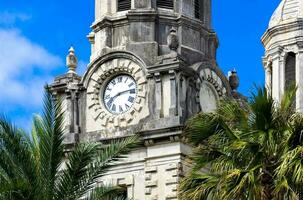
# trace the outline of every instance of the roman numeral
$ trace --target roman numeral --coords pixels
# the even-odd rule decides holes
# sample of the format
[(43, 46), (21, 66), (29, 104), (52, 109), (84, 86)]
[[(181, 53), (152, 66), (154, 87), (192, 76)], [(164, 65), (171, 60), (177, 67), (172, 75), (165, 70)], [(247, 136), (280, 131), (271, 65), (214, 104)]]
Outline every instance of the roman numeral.
[(111, 108), (111, 106), (113, 102), (113, 98), (112, 98), (106, 103), (108, 104), (106, 104), (108, 108)]
[(130, 92), (132, 94), (136, 93), (136, 89), (131, 89)]
[(118, 77), (118, 81), (119, 83), (122, 82), (122, 78), (124, 77)]
[(116, 85), (116, 81), (114, 80), (113, 80), (110, 82), (114, 85)]
[(110, 98), (110, 95), (106, 95), (105, 98), (105, 100)]
[(133, 86), (134, 84), (134, 82), (130, 83), (128, 86), (129, 88)]
[(124, 82), (125, 84), (127, 82), (128, 78), (128, 76)]
[(129, 96), (128, 101), (132, 103), (134, 102), (134, 97)]
[(113, 103), (112, 110), (113, 111), (115, 112), (116, 110), (116, 105), (114, 104)]
[(123, 108), (119, 105), (119, 112), (123, 112)]
[(126, 104), (125, 103), (125, 108), (128, 109), (130, 108), (130, 106)]

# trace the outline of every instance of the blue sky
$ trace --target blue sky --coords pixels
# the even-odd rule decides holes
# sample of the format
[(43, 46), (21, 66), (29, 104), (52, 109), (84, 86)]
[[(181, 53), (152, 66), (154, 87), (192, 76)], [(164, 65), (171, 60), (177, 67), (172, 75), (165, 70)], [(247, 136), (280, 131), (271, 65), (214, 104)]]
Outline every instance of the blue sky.
[[(90, 32), (90, 27), (94, 17), (94, 0), (54, 0), (50, 1), (30, 0), (25, 1), (15, 0), (0, 0), (0, 113), (5, 113), (13, 122), (29, 130), (33, 113), (39, 113), (42, 106), (43, 84), (52, 82), (54, 76), (66, 73), (65, 57), (70, 46), (74, 44), (79, 61), (79, 74), (83, 74), (89, 59), (90, 51), (90, 45), (85, 36)], [(225, 74), (231, 69), (236, 68), (240, 77), (241, 84), (239, 90), (245, 95), (249, 94), (253, 84), (263, 84), (264, 76), (261, 60), (264, 50), (259, 39), (267, 28), (270, 17), (280, 0), (213, 0), (213, 26), (219, 37), (220, 45), (218, 52), (218, 62)]]

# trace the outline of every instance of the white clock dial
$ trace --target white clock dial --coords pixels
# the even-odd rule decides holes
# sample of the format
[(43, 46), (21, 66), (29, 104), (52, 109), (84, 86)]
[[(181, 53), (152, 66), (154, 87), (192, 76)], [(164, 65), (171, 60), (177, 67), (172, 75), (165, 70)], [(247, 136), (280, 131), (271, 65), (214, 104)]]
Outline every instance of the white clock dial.
[(133, 105), (135, 101), (135, 99), (137, 95), (137, 86), (135, 81), (131, 76), (127, 75), (118, 75), (109, 81), (106, 86), (104, 90), (103, 96), (103, 100), (104, 104), (108, 111), (114, 114), (120, 114), (125, 112), (129, 110)]

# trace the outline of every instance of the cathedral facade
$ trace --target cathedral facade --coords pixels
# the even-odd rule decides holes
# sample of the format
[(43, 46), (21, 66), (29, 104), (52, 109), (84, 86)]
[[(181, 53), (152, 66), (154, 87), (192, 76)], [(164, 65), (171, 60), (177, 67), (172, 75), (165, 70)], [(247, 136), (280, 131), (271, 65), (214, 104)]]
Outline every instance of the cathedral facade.
[(65, 113), (66, 143), (72, 147), (75, 143), (84, 141), (99, 142), (106, 142), (116, 138), (121, 138), (136, 134), (140, 135), (143, 144), (136, 149), (121, 162), (118, 163), (99, 181), (103, 183), (125, 186), (128, 198), (136, 200), (158, 200), (177, 199), (177, 188), (180, 179), (190, 167), (186, 159), (192, 149), (183, 141), (181, 136), (186, 120), (195, 114), (201, 112), (209, 112), (215, 110), (220, 99), (233, 95), (238, 83), (230, 84), (217, 65), (216, 56), (218, 41), (216, 34), (211, 26), (211, 0), (95, 0), (95, 20), (91, 26), (92, 32), (88, 34), (88, 39), (91, 44), (91, 51), (90, 62), (85, 73), (81, 75), (76, 74), (77, 62), (74, 49), (71, 48), (67, 57), (67, 65), (69, 70), (66, 74), (57, 77), (50, 87), (54, 95), (63, 99)]

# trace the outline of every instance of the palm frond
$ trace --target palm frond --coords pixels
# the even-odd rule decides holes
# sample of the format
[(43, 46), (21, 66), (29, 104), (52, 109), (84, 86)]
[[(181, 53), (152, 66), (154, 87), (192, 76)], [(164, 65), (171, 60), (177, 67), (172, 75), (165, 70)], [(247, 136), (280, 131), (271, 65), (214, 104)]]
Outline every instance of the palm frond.
[(185, 130), (185, 135), (194, 147), (191, 159), (193, 167), (190, 173), (182, 181), (180, 187), (180, 193), (181, 199), (224, 199), (228, 200), (235, 199), (243, 200), (268, 199), (278, 199), (293, 200), (298, 198), (298, 193), (302, 192), (303, 176), (303, 118), (302, 114), (295, 113), (294, 104), (296, 89), (292, 88), (286, 91), (281, 103), (279, 104), (272, 98), (265, 88), (258, 88), (252, 96), (247, 108), (243, 109), (233, 100), (222, 101), (216, 112), (206, 114), (200, 113), (189, 121)]
[(121, 160), (120, 159), (125, 157), (127, 153), (128, 153), (132, 150), (138, 145), (138, 140), (139, 142), (138, 136), (132, 136), (122, 139), (112, 140), (109, 144), (101, 146), (101, 150), (96, 160), (89, 165), (89, 168), (87, 176), (82, 185), (84, 186), (83, 188), (78, 191), (80, 193), (88, 188), (102, 176), (103, 176), (106, 171), (110, 168), (112, 163), (117, 161)]
[(12, 187), (13, 186), (16, 188), (10, 192), (14, 193), (14, 191), (20, 190), (28, 195), (36, 190), (35, 186), (37, 182), (36, 172), (36, 166), (34, 160), (32, 156), (31, 148), (31, 143), (30, 139), (23, 130), (20, 129), (9, 123), (7, 119), (1, 117), (0, 122), (0, 171), (2, 178), (6, 176), (6, 183)]
[(220, 175), (216, 174), (197, 172), (196, 171), (191, 173), (181, 181), (179, 188), (179, 196), (180, 200), (186, 200), (190, 199), (195, 200), (206, 200), (210, 198), (211, 198), (215, 199), (219, 197), (220, 187), (219, 189), (220, 183)]
[(103, 176), (106, 171), (110, 168), (112, 164), (122, 158), (134, 148), (137, 146), (138, 140), (138, 136), (133, 136), (126, 138), (112, 141), (106, 145), (97, 144), (93, 145), (84, 145), (76, 147), (75, 151), (68, 155), (66, 169), (64, 169), (58, 184), (57, 199), (62, 198), (61, 194), (68, 199), (74, 199), (79, 198), (86, 195), (87, 191), (91, 190), (95, 185), (98, 179)]
[(64, 155), (64, 146), (63, 141), (64, 137), (63, 120), (63, 115), (61, 103), (61, 99), (54, 100), (53, 97), (49, 91), (46, 90), (44, 100), (44, 112), (41, 120), (36, 120), (34, 123), (34, 129), (36, 132), (35, 136), (39, 142), (39, 155), (41, 180), (41, 185), (43, 185), (43, 190), (42, 194), (48, 199), (53, 196), (57, 172), (59, 171), (63, 161)]
[(101, 185), (103, 186), (96, 187), (90, 191), (87, 199), (85, 200), (126, 200), (126, 198), (124, 194), (125, 192), (125, 188), (122, 188), (118, 186), (109, 186)]
[[(79, 144), (70, 154), (69, 152), (68, 158), (65, 163), (64, 167), (60, 173), (56, 189), (55, 196), (56, 199), (78, 199), (84, 195), (87, 191), (85, 190), (81, 190), (83, 186), (83, 181), (86, 180), (89, 168), (88, 167), (94, 160), (97, 156), (98, 144)], [(89, 186), (87, 189), (91, 189)], [(82, 191), (82, 193), (77, 192)]]

